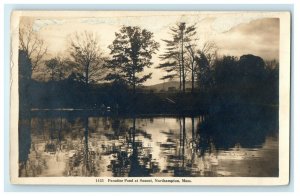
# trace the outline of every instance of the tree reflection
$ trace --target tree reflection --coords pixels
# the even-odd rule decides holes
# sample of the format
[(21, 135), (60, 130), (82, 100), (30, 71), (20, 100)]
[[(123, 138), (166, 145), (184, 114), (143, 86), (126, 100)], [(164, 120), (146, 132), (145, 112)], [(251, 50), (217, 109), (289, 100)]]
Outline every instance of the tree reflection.
[[(197, 139), (197, 136), (195, 132), (195, 118), (193, 117), (190, 118), (191, 122), (191, 129), (187, 130), (186, 125), (186, 117), (181, 117), (178, 119), (179, 127), (179, 131), (178, 135), (172, 132), (173, 131), (167, 132), (162, 132), (167, 135), (167, 142), (160, 144), (162, 150), (162, 154), (167, 157), (167, 170), (163, 171), (165, 173), (170, 173), (174, 176), (196, 176), (198, 171), (194, 169), (195, 165), (195, 160), (196, 152), (195, 147)], [(190, 138), (187, 137), (187, 132), (190, 132)]]
[(278, 129), (278, 114), (272, 110), (257, 107), (240, 110), (230, 113), (215, 113), (208, 116), (165, 118), (144, 119), (139, 117), (123, 118), (118, 116), (104, 117), (92, 117), (85, 115), (70, 120), (61, 116), (40, 118), (24, 119), (20, 123), (20, 133), (19, 176), (41, 176), (45, 175), (54, 176), (111, 176), (120, 177), (177, 176), (187, 177), (198, 176), (218, 176), (217, 169), (212, 165), (213, 159), (218, 159), (218, 154), (231, 151), (237, 146), (252, 150), (256, 150), (262, 147), (268, 136), (276, 136)]
[[(110, 153), (114, 155), (115, 159), (113, 159), (108, 167), (112, 169), (113, 176), (128, 176), (132, 177), (143, 176), (143, 177), (150, 176), (154, 173), (158, 171), (158, 167), (156, 162), (152, 160), (152, 156), (151, 147), (144, 146), (143, 139), (150, 138), (151, 140), (151, 135), (147, 134), (144, 130), (138, 129), (136, 127), (136, 119), (134, 116), (131, 120), (131, 126), (126, 128), (127, 132), (120, 132), (124, 134), (121, 136), (119, 131), (115, 132), (115, 134), (118, 134), (118, 140), (125, 141), (121, 145), (116, 148)], [(138, 137), (144, 138), (140, 140)], [(115, 129), (116, 130), (120, 129)]]
[[(19, 129), (19, 134), (20, 140), (19, 147), (20, 145), (19, 158), (19, 168), (21, 176), (39, 176), (46, 167), (47, 169), (47, 160), (43, 157), (41, 155), (43, 152), (51, 156), (56, 156), (58, 151), (61, 151), (62, 132), (63, 122), (62, 116), (58, 119), (52, 119), (54, 118), (45, 119), (33, 118), (20, 120), (21, 125)], [(40, 140), (33, 139), (40, 135), (41, 135)], [(39, 145), (42, 140), (43, 142), (42, 146)], [(43, 149), (43, 151), (40, 150)]]
[(91, 149), (89, 143), (89, 118), (86, 116), (82, 118), (83, 128), (83, 140), (81, 141), (81, 145), (76, 148), (75, 149), (73, 156), (72, 154), (69, 160), (68, 169), (66, 173), (71, 176), (98, 176), (98, 173), (96, 167), (96, 154), (95, 149)]
[(22, 176), (28, 176), (27, 168), (28, 164), (27, 165), (28, 160), (28, 156), (30, 152), (31, 146), (31, 118), (27, 119), (25, 119), (19, 120), (19, 175)]
[(180, 136), (179, 140), (180, 145), (179, 146), (179, 157), (178, 155), (179, 160), (178, 160), (176, 165), (177, 165), (174, 169), (174, 175), (177, 176), (186, 176), (190, 174), (189, 168), (187, 168), (185, 167), (186, 159), (185, 155), (186, 141), (186, 119), (187, 118), (183, 117), (181, 118), (180, 119)]
[(278, 131), (278, 111), (275, 109), (256, 106), (249, 107), (241, 107), (230, 112), (226, 111), (217, 113), (211, 115), (202, 123), (198, 125), (198, 134), (201, 136), (198, 144), (198, 148), (202, 156), (206, 151), (210, 151), (213, 145), (217, 150), (224, 149), (229, 149), (234, 147), (238, 145), (245, 148), (261, 147), (261, 146), (265, 141), (267, 135), (275, 135)]
[(95, 152), (94, 150), (90, 150), (89, 145), (89, 121), (88, 117), (85, 117), (84, 120), (84, 155), (84, 159), (83, 164), (86, 170), (84, 173), (85, 173), (85, 176), (97, 176), (97, 173), (95, 165)]

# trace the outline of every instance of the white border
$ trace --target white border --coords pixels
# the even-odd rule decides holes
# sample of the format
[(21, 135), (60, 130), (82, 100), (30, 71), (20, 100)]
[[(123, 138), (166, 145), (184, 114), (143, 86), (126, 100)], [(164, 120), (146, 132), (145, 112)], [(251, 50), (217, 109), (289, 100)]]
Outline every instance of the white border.
[[(286, 185), (289, 181), (289, 129), (290, 87), (290, 14), (286, 12), (285, 13), (273, 12), (263, 12), (264, 15), (280, 17), (280, 99), (280, 105), (279, 110), (280, 114), (279, 119), (280, 123), (279, 140), (279, 155), (280, 159), (279, 166), (279, 178), (269, 178), (261, 177), (257, 178), (241, 177), (200, 177), (184, 178), (192, 180), (192, 183), (187, 184), (179, 183), (169, 183), (165, 184), (161, 183), (140, 183), (136, 184), (130, 183), (105, 183), (102, 185)], [(55, 14), (47, 12), (14, 12), (11, 22), (11, 33), (12, 37), (11, 44), (12, 48), (11, 65), (11, 94), (10, 98), (11, 102), (10, 115), (10, 133), (11, 140), (10, 145), (11, 171), (11, 182), (15, 184), (56, 184), (101, 185), (94, 180), (99, 178), (89, 177), (51, 177), (21, 178), (18, 177), (18, 162), (17, 158), (18, 152), (18, 122), (18, 73), (18, 69), (17, 65), (18, 59), (18, 34), (19, 16), (23, 15), (33, 15), (38, 14), (39, 16), (43, 15), (52, 14), (57, 17), (60, 15), (77, 16), (94, 16), (103, 14), (103, 12), (71, 12), (56, 12)], [(263, 14), (258, 12), (250, 12), (254, 14)], [(176, 179), (174, 178), (163, 178), (166, 179)], [(101, 178), (102, 179), (106, 180), (109, 178)], [(158, 178), (151, 178), (154, 180)], [(114, 14), (120, 13), (119, 11)]]

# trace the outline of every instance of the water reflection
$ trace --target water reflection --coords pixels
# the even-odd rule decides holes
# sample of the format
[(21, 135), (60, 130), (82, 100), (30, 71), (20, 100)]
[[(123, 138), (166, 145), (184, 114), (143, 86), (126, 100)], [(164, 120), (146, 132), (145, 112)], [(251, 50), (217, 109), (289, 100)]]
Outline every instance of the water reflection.
[(276, 117), (267, 115), (256, 117), (252, 119), (248, 116), (238, 115), (233, 116), (226, 114), (226, 118), (222, 115), (186, 117), (159, 117), (145, 118), (133, 116), (129, 118), (113, 117), (101, 117), (83, 116), (77, 117), (66, 115), (42, 116), (20, 121), (20, 140), (19, 175), (24, 177), (31, 176), (119, 176), (123, 177), (130, 176), (139, 176), (143, 177), (152, 176), (278, 176), (278, 123)]

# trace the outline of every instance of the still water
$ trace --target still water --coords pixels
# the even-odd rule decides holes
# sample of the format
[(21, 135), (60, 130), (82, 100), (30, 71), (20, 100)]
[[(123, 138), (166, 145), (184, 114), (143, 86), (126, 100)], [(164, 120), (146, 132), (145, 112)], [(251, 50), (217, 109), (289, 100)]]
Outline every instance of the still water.
[(59, 116), (55, 117), (33, 117), (29, 120), (20, 121), (19, 173), (22, 177), (51, 176), (98, 176), (105, 177), (150, 176), (154, 177), (171, 176), (272, 176), (278, 176), (278, 130), (267, 130), (275, 128), (271, 126), (261, 126), (258, 122), (246, 124), (241, 128), (241, 124), (224, 126), (220, 123), (216, 128), (210, 124), (208, 119), (202, 116), (190, 117), (154, 117), (148, 118), (136, 117), (132, 118), (110, 117), (74, 117)]

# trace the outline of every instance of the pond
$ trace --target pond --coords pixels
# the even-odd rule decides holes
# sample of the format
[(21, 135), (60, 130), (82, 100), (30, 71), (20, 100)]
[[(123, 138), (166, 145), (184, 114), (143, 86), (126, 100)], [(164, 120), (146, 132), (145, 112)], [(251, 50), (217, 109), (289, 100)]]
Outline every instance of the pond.
[(56, 116), (34, 116), (29, 119), (19, 121), (19, 176), (24, 177), (31, 177), (46, 176), (50, 177), (75, 176), (122, 177), (167, 177), (178, 176), (192, 177), (237, 176), (242, 177), (257, 176), (278, 176), (278, 130), (271, 125), (272, 121), (263, 119), (264, 123), (248, 120), (246, 124), (240, 121), (234, 124), (222, 122), (218, 123), (219, 119), (206, 116), (164, 116), (142, 117), (137, 116), (131, 117), (85, 116), (56, 115)]

